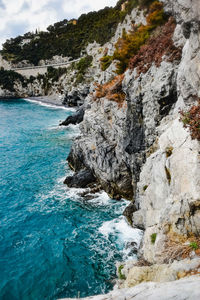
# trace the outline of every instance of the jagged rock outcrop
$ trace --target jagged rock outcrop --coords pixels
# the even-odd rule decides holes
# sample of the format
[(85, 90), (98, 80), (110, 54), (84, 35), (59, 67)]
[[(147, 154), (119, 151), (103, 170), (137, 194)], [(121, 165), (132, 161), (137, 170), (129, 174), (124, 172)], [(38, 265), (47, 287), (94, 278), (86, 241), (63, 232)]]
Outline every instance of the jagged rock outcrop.
[(86, 169), (84, 169), (77, 172), (75, 176), (70, 176), (65, 179), (64, 184), (66, 184), (70, 187), (80, 188), (84, 188), (88, 187), (89, 184), (93, 184), (97, 181), (96, 180), (91, 171)]
[(71, 92), (66, 92), (64, 97), (63, 104), (68, 106), (71, 107), (76, 106), (80, 106), (84, 104), (85, 99), (88, 95), (90, 91), (90, 90), (89, 86), (86, 85), (85, 87), (84, 85), (82, 89), (79, 88), (79, 89), (74, 88)]
[(108, 193), (113, 197), (117, 197), (121, 196), (130, 199), (135, 195), (137, 182), (139, 181), (140, 168), (145, 161), (146, 152), (153, 144), (157, 136), (157, 126), (165, 115), (170, 109), (177, 99), (176, 80), (178, 67), (178, 63), (163, 62), (158, 69), (154, 66), (144, 75), (137, 78), (137, 74), (134, 72), (127, 71), (123, 85), (123, 89), (126, 93), (126, 101), (121, 108), (116, 102), (103, 98), (94, 102), (90, 96), (88, 100), (91, 108), (86, 110), (83, 123), (80, 128), (82, 133), (71, 149), (74, 156), (74, 161), (77, 153), (82, 151), (83, 162), (88, 167), (90, 167), (97, 178)]
[(81, 130), (84, 134), (79, 137), (73, 146), (68, 160), (71, 166), (73, 166), (75, 171), (79, 171), (79, 163), (77, 167), (76, 162), (80, 161), (80, 157), (83, 165), (91, 169), (97, 179), (105, 190), (113, 197), (118, 198), (121, 194), (125, 197), (132, 199), (133, 193), (131, 178), (131, 172), (123, 155), (124, 150), (121, 144), (118, 143), (118, 138), (120, 135), (123, 140), (123, 129), (126, 107), (121, 110), (118, 109), (118, 104), (104, 99), (99, 102), (91, 103), (91, 108), (86, 110), (84, 118), (84, 122), (80, 125)]
[[(200, 226), (200, 197), (200, 177), (199, 142), (191, 139), (190, 134), (183, 127), (178, 118), (174, 120), (166, 120), (159, 129), (163, 131), (157, 142), (158, 150), (149, 157), (142, 169), (140, 176), (140, 180), (138, 184), (138, 196), (136, 201), (136, 205), (139, 210), (133, 213), (132, 221), (135, 226), (142, 226), (146, 229), (144, 237), (143, 252), (144, 258), (153, 263), (165, 261), (165, 256), (163, 252), (166, 250), (167, 244), (170, 238), (173, 238), (173, 234), (189, 236), (192, 234), (199, 236)], [(157, 236), (155, 244), (150, 243), (150, 235), (157, 232)]]
[(60, 122), (60, 126), (67, 126), (71, 124), (74, 125), (81, 123), (83, 121), (85, 110), (84, 106), (81, 107), (81, 108), (76, 111), (73, 115), (67, 117), (66, 120), (61, 123)]

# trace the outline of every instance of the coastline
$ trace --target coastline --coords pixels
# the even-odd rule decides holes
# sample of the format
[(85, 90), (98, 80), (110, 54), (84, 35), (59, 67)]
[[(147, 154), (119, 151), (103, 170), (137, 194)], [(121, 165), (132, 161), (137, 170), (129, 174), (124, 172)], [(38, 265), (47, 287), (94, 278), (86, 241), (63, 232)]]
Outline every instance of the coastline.
[(57, 106), (66, 107), (66, 106), (62, 104), (62, 100), (58, 97), (50, 95), (51, 96), (42, 96), (34, 97), (30, 97), (24, 98), (32, 101), (41, 102), (45, 104), (53, 105)]
[(70, 106), (63, 105), (62, 100), (57, 97), (53, 96), (41, 96), (37, 97), (31, 97), (21, 98), (27, 101), (35, 103), (41, 105), (50, 107), (59, 109), (63, 109), (72, 111), (76, 111), (76, 107), (68, 107)]

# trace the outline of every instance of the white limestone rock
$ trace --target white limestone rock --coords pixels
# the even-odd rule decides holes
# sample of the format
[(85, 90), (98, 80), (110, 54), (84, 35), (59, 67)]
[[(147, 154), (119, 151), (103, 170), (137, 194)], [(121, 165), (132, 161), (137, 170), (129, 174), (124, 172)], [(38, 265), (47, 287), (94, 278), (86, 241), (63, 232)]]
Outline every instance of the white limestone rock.
[[(142, 283), (132, 288), (115, 290), (105, 295), (101, 295), (84, 298), (80, 298), (83, 300), (142, 300), (146, 299), (151, 300), (170, 300), (174, 299), (183, 300), (187, 299), (188, 300), (199, 300), (200, 296), (199, 283), (200, 285), (200, 275), (189, 277), (175, 281), (161, 283), (157, 283), (153, 282)], [(70, 298), (66, 298), (62, 300), (71, 300)]]

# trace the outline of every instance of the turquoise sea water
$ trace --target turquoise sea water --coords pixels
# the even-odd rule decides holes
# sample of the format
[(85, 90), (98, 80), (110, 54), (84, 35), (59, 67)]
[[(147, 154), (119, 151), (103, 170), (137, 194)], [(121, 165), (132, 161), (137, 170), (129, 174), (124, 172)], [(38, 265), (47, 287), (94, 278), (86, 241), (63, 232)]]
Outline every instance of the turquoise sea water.
[(23, 100), (10, 100), (0, 102), (0, 260), (0, 299), (11, 300), (32, 300), (55, 299), (63, 297), (76, 297), (80, 291), (80, 297), (106, 292), (112, 288), (112, 280), (115, 276), (115, 262), (131, 256), (129, 250), (125, 250), (126, 244), (134, 239), (139, 240), (140, 232), (130, 228), (121, 215), (124, 208), (128, 203), (124, 201), (118, 202), (109, 198), (105, 193), (96, 194), (96, 198), (86, 202), (78, 195), (79, 189), (68, 189), (63, 183), (64, 177), (71, 172), (67, 167), (66, 158), (69, 152), (73, 137), (78, 133), (78, 127), (58, 128), (58, 123), (69, 115), (72, 111), (42, 106)]

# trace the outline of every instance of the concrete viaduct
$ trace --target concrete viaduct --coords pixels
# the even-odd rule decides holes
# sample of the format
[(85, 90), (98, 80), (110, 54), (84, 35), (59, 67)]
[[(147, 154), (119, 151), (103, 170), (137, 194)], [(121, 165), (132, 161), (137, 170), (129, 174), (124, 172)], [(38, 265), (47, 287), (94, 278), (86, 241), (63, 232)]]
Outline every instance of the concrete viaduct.
[(66, 68), (70, 66), (73, 62), (76, 62), (80, 60), (81, 58), (78, 59), (66, 62), (55, 64), (53, 64), (38, 66), (20, 67), (16, 68), (11, 68), (11, 70), (16, 72), (28, 78), (31, 76), (38, 77), (36, 76), (40, 74), (42, 75), (46, 73), (48, 67), (52, 67), (57, 68), (57, 69), (61, 67), (62, 68)]

